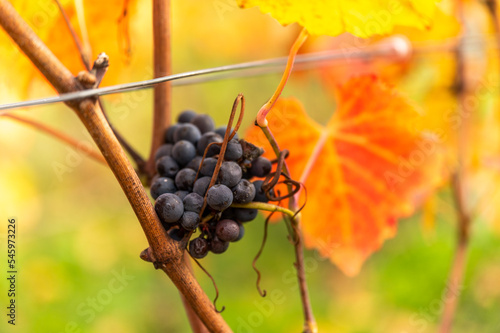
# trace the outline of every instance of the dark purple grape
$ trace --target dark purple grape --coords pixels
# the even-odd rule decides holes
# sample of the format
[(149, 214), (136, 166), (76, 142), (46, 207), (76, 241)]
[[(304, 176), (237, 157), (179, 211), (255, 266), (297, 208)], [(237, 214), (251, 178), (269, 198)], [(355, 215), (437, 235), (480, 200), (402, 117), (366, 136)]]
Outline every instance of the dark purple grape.
[(174, 134), (174, 141), (177, 142), (184, 140), (191, 142), (192, 144), (196, 144), (201, 137), (201, 133), (197, 127), (189, 123), (185, 124), (181, 124), (175, 131)]
[(175, 143), (174, 138), (174, 134), (177, 129), (179, 126), (178, 124), (174, 124), (174, 125), (169, 126), (165, 132), (165, 139), (164, 137), (165, 143), (171, 143), (171, 144)]
[(234, 209), (236, 208), (230, 207), (223, 211), (221, 215), (221, 219), (234, 219)]
[(210, 176), (210, 178), (213, 174), (217, 163), (217, 159), (210, 157), (204, 159), (202, 165), (201, 163), (200, 173), (205, 176)]
[(164, 156), (157, 160), (156, 165), (156, 169), (159, 175), (163, 177), (167, 177), (174, 178), (177, 173), (179, 170), (179, 166), (177, 162), (170, 156)]
[(232, 192), (229, 187), (221, 184), (212, 186), (208, 191), (207, 196), (207, 203), (211, 208), (215, 210), (222, 211), (227, 208), (231, 205), (233, 200), (233, 196)]
[(184, 110), (178, 115), (177, 120), (178, 123), (190, 123), (191, 121), (197, 114), (195, 111), (191, 110)]
[(237, 238), (232, 242), (235, 242), (240, 240), (244, 237), (245, 231), (245, 229), (243, 225), (244, 224), (238, 223), (239, 227), (239, 234)]
[(272, 163), (267, 158), (263, 157), (259, 157), (253, 161), (250, 170), (249, 170), (252, 175), (256, 177), (264, 177), (268, 174), (269, 174), (272, 168)]
[[(266, 195), (262, 188), (263, 182), (262, 180), (258, 180), (251, 183), (253, 183), (255, 187), (255, 192), (256, 192), (254, 200), (256, 202), (262, 202), (267, 203), (269, 200)], [(272, 189), (269, 194), (274, 195), (274, 191)]]
[(220, 254), (225, 252), (228, 248), (229, 246), (229, 242), (225, 241), (222, 241), (216, 237), (215, 237), (210, 240), (210, 251), (216, 254)]
[(150, 190), (151, 195), (153, 199), (157, 199), (160, 195), (167, 193), (175, 193), (177, 190), (176, 186), (175, 188), (175, 183), (173, 179), (166, 177), (158, 177), (152, 184)]
[(155, 154), (155, 159), (157, 160), (163, 156), (167, 156), (171, 155), (172, 147), (173, 149), (173, 144), (162, 144), (158, 149)]
[(185, 140), (181, 140), (181, 141), (176, 142), (172, 150), (172, 156), (178, 164), (182, 167), (189, 163), (196, 155), (196, 150), (194, 146), (191, 142)]
[(199, 114), (194, 117), (191, 121), (191, 123), (197, 127), (199, 127), (198, 128), (202, 134), (210, 131), (214, 131), (215, 127), (215, 125), (214, 121), (209, 115), (203, 114)]
[(180, 190), (192, 191), (196, 176), (196, 171), (193, 170), (188, 168), (185, 168), (180, 170), (177, 174), (175, 178), (175, 181), (176, 187)]
[(202, 177), (198, 179), (197, 179), (193, 187), (193, 192), (198, 194), (203, 197), (204, 197), (207, 191), (209, 185), (211, 181), (211, 177)]
[(249, 181), (245, 179), (241, 179), (237, 185), (232, 188), (233, 194), (233, 202), (238, 203), (248, 203), (254, 200), (256, 192), (255, 190), (255, 186)]
[(220, 220), (217, 224), (215, 229), (215, 233), (218, 239), (229, 242), (234, 241), (238, 238), (239, 234), (239, 226), (237, 222), (232, 220), (226, 219), (222, 220)]
[(207, 255), (209, 249), (209, 245), (207, 240), (203, 238), (199, 237), (198, 237), (196, 238), (195, 238), (189, 242), (189, 251), (192, 257), (197, 259), (201, 259)]
[(185, 200), (183, 199), (190, 193), (187, 191), (178, 191), (173, 194), (177, 195), (181, 200)]
[[(218, 143), (222, 143), (223, 141), (222, 137), (217, 134), (214, 132), (205, 132), (201, 137), (197, 143), (197, 153), (202, 156), (203, 156), (206, 149), (209, 144), (214, 142)], [(204, 156), (208, 157), (213, 156), (220, 153), (220, 146), (218, 145), (212, 145), (208, 150), (206, 155)]]
[(240, 222), (248, 222), (253, 221), (256, 217), (258, 213), (258, 209), (238, 208), (233, 208), (233, 213), (234, 219), (238, 220)]
[(197, 172), (199, 170), (202, 158), (201, 156), (195, 156), (186, 166), (186, 168), (188, 168), (192, 169)]
[(158, 197), (155, 203), (155, 210), (158, 216), (163, 223), (174, 223), (178, 221), (184, 213), (184, 209), (182, 201), (179, 197), (174, 194), (170, 193), (165, 193)]
[(223, 162), (219, 170), (218, 179), (220, 183), (229, 187), (233, 187), (237, 185), (241, 179), (242, 175), (242, 171), (240, 166), (237, 163), (230, 161), (226, 162)]
[(198, 213), (193, 212), (189, 211), (185, 211), (181, 217), (179, 222), (182, 227), (187, 230), (195, 230), (198, 226), (200, 223), (200, 219)]
[(232, 139), (228, 144), (225, 152), (224, 159), (230, 161), (236, 161), (240, 159), (242, 157), (243, 153), (242, 147), (240, 143), (236, 140)]
[[(224, 125), (219, 127), (215, 130), (215, 133), (219, 134), (222, 138), (224, 138), (227, 127), (228, 126)], [(238, 133), (236, 132), (233, 138), (233, 139), (238, 139)], [(235, 131), (232, 128), (231, 133)]]
[(198, 194), (193, 192), (185, 196), (183, 200), (184, 210), (187, 211), (195, 212), (195, 213), (199, 214), (203, 205), (204, 199), (201, 195)]

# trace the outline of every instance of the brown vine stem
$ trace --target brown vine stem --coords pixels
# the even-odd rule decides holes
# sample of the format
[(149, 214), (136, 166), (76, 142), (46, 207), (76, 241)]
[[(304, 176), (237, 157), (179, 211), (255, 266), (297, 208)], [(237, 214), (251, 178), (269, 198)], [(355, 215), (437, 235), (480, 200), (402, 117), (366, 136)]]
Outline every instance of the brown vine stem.
[[(153, 31), (154, 53), (154, 78), (170, 75), (172, 71), (171, 66), (171, 15), (170, 0), (153, 0)], [(171, 82), (164, 82), (154, 87), (154, 110), (151, 148), (149, 158), (146, 165), (146, 169), (150, 178), (155, 172), (155, 153), (162, 143), (165, 130), (169, 123), (171, 115), (171, 109), (172, 93)]]
[[(466, 175), (466, 164), (465, 157), (469, 139), (467, 135), (468, 133), (469, 123), (465, 117), (462, 117), (462, 122), (458, 128), (457, 139), (458, 139), (457, 146), (458, 162), (456, 170), (452, 177), (451, 183), (453, 196), (457, 218), (457, 243), (454, 257), (445, 293), (445, 301), (439, 331), (441, 333), (447, 333), (451, 332), (453, 321), (458, 303), (460, 298), (460, 292), (466, 264), (467, 250), (470, 234), (471, 214), (467, 208), (466, 193), (464, 187)], [(457, 114), (469, 114), (469, 110), (464, 109), (468, 107), (465, 102), (469, 88), (466, 81), (464, 52), (463, 48), (465, 28), (463, 4), (461, 0), (456, 0), (457, 15), (462, 25), (462, 34), (460, 38), (455, 52), (456, 64), (456, 82), (455, 84), (456, 94), (459, 101), (457, 109)]]
[[(183, 260), (184, 243), (176, 242), (167, 236), (139, 179), (118, 141), (114, 135), (99, 106), (94, 99), (86, 99), (78, 101), (74, 101), (68, 104), (77, 114), (93, 138), (121, 186), (143, 229), (152, 251), (155, 266), (162, 269), (186, 298), (200, 318), (211, 332), (230, 332), (231, 330), (222, 318), (214, 309), (211, 302), (185, 264)], [(58, 92), (72, 92), (81, 90), (81, 86), (66, 67), (59, 61), (21, 17), (7, 0), (0, 0), (0, 25), (42, 73)]]
[(107, 165), (106, 161), (101, 153), (72, 137), (58, 130), (39, 122), (29, 118), (22, 116), (11, 114), (4, 114), (3, 116), (24, 124), (28, 125), (38, 130), (56, 138), (68, 144), (74, 148), (86, 154), (92, 158), (96, 161), (101, 163)]
[[(301, 214), (289, 219), (291, 220), (293, 234), (292, 235), (294, 246), (296, 260), (295, 267), (297, 271), (297, 275), (304, 317), (304, 324), (303, 333), (315, 333), (319, 331), (317, 325), (310, 300), (308, 288), (305, 274), (304, 263), (304, 250), (300, 227)], [(272, 147), (272, 148), (277, 158), (280, 154), (281, 150), (274, 136), (266, 123), (266, 126), (260, 126), (261, 129)], [(289, 209), (294, 212), (297, 211), (297, 203), (292, 195), (289, 199)], [(285, 160), (282, 169), (284, 174), (290, 177), (290, 172), (287, 164)], [(288, 185), (288, 192), (292, 191), (291, 185)]]

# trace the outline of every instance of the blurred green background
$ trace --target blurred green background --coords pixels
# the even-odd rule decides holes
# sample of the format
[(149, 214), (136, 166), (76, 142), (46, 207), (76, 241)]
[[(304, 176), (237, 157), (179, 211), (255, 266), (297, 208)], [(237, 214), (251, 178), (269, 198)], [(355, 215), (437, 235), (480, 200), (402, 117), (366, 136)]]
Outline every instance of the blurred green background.
[[(0, 119), (0, 168), (1, 268), (5, 270), (7, 217), (15, 216), (18, 220), (17, 249), (18, 269), (17, 324), (14, 328), (6, 324), (6, 278), (0, 278), (1, 332), (189, 332), (189, 325), (177, 291), (165, 275), (139, 259), (139, 254), (147, 245), (144, 235), (118, 184), (108, 169), (45, 135), (6, 119)], [(313, 307), (321, 332), (436, 332), (443, 303), (442, 297), (454, 252), (455, 219), (453, 206), (447, 189), (438, 194), (433, 228), (423, 227), (421, 213), (400, 222), (398, 234), (369, 259), (357, 278), (347, 278), (327, 260), (320, 258), (312, 251), (306, 251), (306, 266)], [(223, 316), (235, 332), (300, 332), (302, 325), (302, 313), (293, 266), (293, 251), (282, 223), (271, 225), (267, 245), (257, 264), (263, 275), (261, 286), (276, 297), (275, 302), (260, 297), (255, 287), (256, 275), (250, 266), (262, 240), (264, 219), (260, 218), (246, 225), (246, 236), (222, 255), (210, 255), (201, 261), (216, 280), (220, 293), (218, 305), (226, 307)], [(283, 55), (299, 29), (295, 25), (283, 29), (273, 20), (255, 10), (240, 11), (229, 1), (185, 1), (173, 3), (174, 31), (173, 41), (174, 73)], [(486, 223), (479, 221), (474, 224), (463, 292), (456, 315), (454, 332), (500, 332), (500, 236)], [(272, 74), (249, 78), (228, 79), (174, 88), (173, 111), (177, 114), (187, 108), (212, 115), (219, 126), (226, 122), (234, 99), (239, 92), (245, 93), (247, 107), (244, 128), (251, 125), (256, 112), (274, 90), (281, 75)], [(153, 92), (145, 90), (104, 98), (112, 122), (143, 155), (149, 152)], [(283, 95), (298, 97), (314, 119), (325, 124), (336, 106), (331, 91), (324, 89), (316, 72), (305, 71), (293, 75)], [(22, 112), (86, 141), (92, 142), (75, 115), (62, 104), (32, 108)], [(149, 78), (151, 70), (151, 35), (147, 19), (133, 23), (146, 36), (128, 70), (121, 75), (123, 83)], [(402, 80), (401, 86), (411, 98), (419, 99), (422, 87), (428, 82), (428, 67), (420, 65), (411, 75), (411, 82)], [(42, 82), (34, 82), (29, 97), (53, 95), (52, 91)], [(195, 266), (196, 276), (210, 297), (215, 296), (211, 281)], [(67, 165), (69, 171), (62, 174), (56, 171), (55, 165)], [(141, 5), (141, 11), (150, 12), (149, 4)], [(338, 66), (349, 66), (348, 62), (340, 62)]]

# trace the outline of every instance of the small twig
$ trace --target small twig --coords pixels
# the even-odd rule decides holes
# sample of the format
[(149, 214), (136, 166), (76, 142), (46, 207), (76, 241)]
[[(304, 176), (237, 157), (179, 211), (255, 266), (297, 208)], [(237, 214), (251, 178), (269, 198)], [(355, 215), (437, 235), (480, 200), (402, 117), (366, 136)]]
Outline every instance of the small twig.
[(54, 0), (58, 7), (62, 15), (68, 29), (72, 36), (72, 38), (77, 48), (80, 55), (80, 57), (87, 71), (90, 71), (90, 60), (88, 56), (84, 51), (80, 41), (75, 31), (72, 26), (68, 17), (63, 7), (59, 1), (60, 0)]
[(68, 144), (74, 148), (84, 153), (95, 160), (105, 165), (107, 165), (106, 161), (100, 152), (97, 151), (87, 145), (60, 131), (37, 121), (22, 116), (11, 114), (4, 114), (3, 116), (17, 121), (33, 127)]
[[(170, 0), (153, 0), (153, 31), (154, 53), (154, 78), (170, 75), (172, 71), (171, 66), (171, 15)], [(163, 142), (165, 129), (168, 127), (171, 115), (171, 109), (172, 93), (171, 82), (164, 82), (154, 87), (154, 108), (152, 138), (150, 153), (147, 161), (146, 170), (151, 178), (155, 172), (155, 155), (157, 150)]]

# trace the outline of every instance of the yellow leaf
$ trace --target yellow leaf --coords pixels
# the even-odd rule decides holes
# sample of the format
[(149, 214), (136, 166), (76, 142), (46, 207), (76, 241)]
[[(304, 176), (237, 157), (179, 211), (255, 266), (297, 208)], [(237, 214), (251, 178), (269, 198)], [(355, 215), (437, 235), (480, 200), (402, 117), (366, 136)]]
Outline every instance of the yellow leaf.
[(306, 28), (311, 35), (325, 35), (336, 36), (345, 32), (364, 38), (376, 35), (382, 35), (391, 33), (395, 26), (404, 26), (422, 29), (429, 28), (435, 12), (435, 0), (372, 0), (350, 1), (330, 1), (324, 0), (320, 1), (282, 0), (271, 1), (265, 0), (237, 0), (238, 5), (243, 8), (248, 8), (258, 6), (262, 12), (270, 14), (282, 24), (287, 25), (295, 22)]

